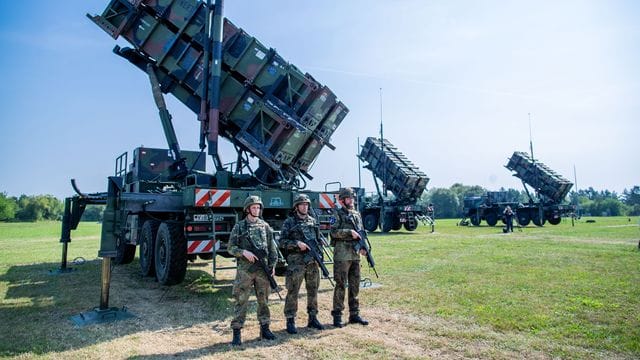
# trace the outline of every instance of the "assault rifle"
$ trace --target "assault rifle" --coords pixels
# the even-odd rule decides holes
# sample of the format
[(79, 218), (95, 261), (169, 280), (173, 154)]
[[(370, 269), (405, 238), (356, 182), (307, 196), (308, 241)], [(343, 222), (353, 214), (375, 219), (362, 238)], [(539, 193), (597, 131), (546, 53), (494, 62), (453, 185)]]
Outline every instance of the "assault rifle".
[[(324, 262), (323, 257), (317, 250), (321, 246), (317, 239), (309, 238), (305, 232), (301, 230), (302, 234), (304, 238), (304, 242), (309, 248), (308, 252), (321, 269), (322, 274), (324, 278), (328, 279), (332, 286), (335, 286), (330, 277), (330, 274)], [(318, 228), (316, 226), (315, 230), (317, 235), (321, 236)], [(302, 225), (298, 224), (289, 231), (291, 231)]]
[(280, 300), (284, 300), (283, 299), (279, 291), (279, 287), (273, 275), (271, 270), (268, 266), (267, 261), (267, 251), (265, 250), (256, 248), (252, 243), (248, 250), (252, 252), (258, 259), (251, 265), (252, 271), (257, 267), (265, 273), (268, 279), (271, 289), (279, 295)]
[(353, 216), (349, 215), (348, 217), (356, 232), (360, 235), (360, 239), (354, 244), (354, 249), (358, 254), (362, 248), (366, 251), (366, 255), (367, 261), (370, 267), (374, 272), (377, 278), (379, 277), (375, 268), (375, 261), (371, 253), (371, 246), (367, 235), (365, 230), (358, 226)]
[(306, 241), (304, 242), (308, 245), (309, 249), (308, 251), (309, 253), (321, 269), (322, 274), (324, 278), (328, 279), (332, 286), (335, 286), (330, 278), (330, 274), (323, 260), (323, 256), (317, 251), (316, 246), (320, 246), (317, 240), (313, 239), (309, 239), (303, 231), (303, 234)]

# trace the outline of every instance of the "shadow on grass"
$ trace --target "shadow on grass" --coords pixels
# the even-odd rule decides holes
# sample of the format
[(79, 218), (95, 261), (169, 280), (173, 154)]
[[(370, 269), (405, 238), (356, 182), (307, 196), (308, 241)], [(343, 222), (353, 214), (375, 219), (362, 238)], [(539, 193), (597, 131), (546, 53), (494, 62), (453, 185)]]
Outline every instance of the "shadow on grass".
[(52, 275), (49, 270), (58, 268), (58, 263), (46, 263), (0, 267), (0, 294), (4, 293), (0, 305), (0, 356), (14, 356), (28, 353), (39, 355), (76, 349), (104, 342), (139, 332), (192, 326), (213, 321), (222, 321), (232, 316), (231, 294), (230, 279), (216, 280), (216, 287), (211, 285), (212, 276), (199, 268), (189, 267), (185, 281), (181, 284), (169, 287), (160, 285), (153, 278), (143, 278), (140, 274), (137, 261), (129, 265), (113, 267), (109, 303), (110, 307), (125, 307), (137, 317), (130, 320), (79, 327), (71, 321), (71, 316), (89, 311), (100, 306), (101, 260), (97, 259), (76, 267), (75, 271), (66, 274)]
[(298, 329), (298, 334), (294, 335), (290, 335), (284, 330), (280, 330), (276, 331), (272, 329), (273, 334), (276, 336), (276, 340), (263, 340), (258, 337), (247, 337), (245, 333), (242, 334), (242, 345), (236, 347), (230, 345), (231, 337), (231, 333), (227, 342), (219, 343), (199, 348), (190, 349), (186, 351), (179, 352), (172, 354), (163, 354), (137, 355), (129, 357), (130, 360), (147, 359), (198, 359), (208, 355), (230, 352), (230, 356), (241, 354), (242, 351), (252, 349), (265, 349), (283, 344), (295, 338), (303, 337), (311, 335), (316, 339), (331, 335), (330, 333), (332, 326), (327, 326), (325, 330), (321, 331), (300, 327)]

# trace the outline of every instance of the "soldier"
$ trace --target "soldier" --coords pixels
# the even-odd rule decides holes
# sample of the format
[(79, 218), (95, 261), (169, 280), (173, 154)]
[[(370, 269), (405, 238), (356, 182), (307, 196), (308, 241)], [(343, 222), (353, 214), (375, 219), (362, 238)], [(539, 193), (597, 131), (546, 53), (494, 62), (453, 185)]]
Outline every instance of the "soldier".
[(271, 277), (275, 272), (275, 264), (277, 260), (277, 251), (271, 228), (260, 216), (263, 205), (259, 196), (248, 196), (244, 203), (244, 212), (247, 216), (235, 225), (232, 230), (229, 241), (228, 252), (237, 258), (237, 271), (232, 292), (235, 300), (234, 313), (234, 318), (231, 323), (233, 331), (233, 339), (231, 344), (235, 346), (241, 345), (241, 330), (245, 321), (249, 297), (254, 290), (258, 304), (257, 315), (260, 326), (260, 338), (274, 341), (275, 337), (269, 328), (270, 314), (268, 306), (268, 297), (270, 293), (270, 287), (267, 275), (254, 263), (261, 260), (255, 254), (266, 254), (264, 261), (267, 261), (268, 268), (271, 269)]
[(505, 233), (506, 232), (513, 232), (513, 219), (514, 213), (510, 206), (508, 204), (504, 209), (503, 213), (505, 217), (506, 229)]
[(358, 229), (362, 229), (362, 219), (358, 211), (354, 209), (354, 194), (352, 188), (344, 188), (339, 190), (339, 201), (343, 207), (337, 210), (336, 222), (332, 225), (331, 234), (332, 244), (334, 248), (334, 272), (335, 286), (333, 300), (333, 309), (331, 313), (333, 317), (333, 326), (338, 327), (343, 327), (342, 320), (342, 312), (344, 308), (345, 286), (348, 282), (349, 323), (355, 323), (368, 326), (368, 322), (359, 316), (359, 302), (358, 298), (360, 278), (360, 255), (366, 255), (366, 251), (361, 249), (359, 255), (354, 248), (354, 241), (358, 241), (361, 237), (354, 226), (354, 222)]
[(298, 296), (303, 279), (306, 285), (308, 322), (307, 327), (323, 330), (323, 325), (317, 320), (318, 307), (317, 298), (320, 281), (319, 267), (312, 255), (308, 252), (312, 246), (318, 254), (322, 254), (316, 220), (309, 215), (310, 201), (308, 195), (300, 194), (295, 199), (293, 205), (294, 214), (286, 219), (283, 224), (281, 234), (281, 247), (285, 249), (287, 254), (286, 288), (287, 292), (284, 309), (284, 314), (287, 320), (286, 331), (290, 334), (297, 334), (295, 319), (298, 306)]

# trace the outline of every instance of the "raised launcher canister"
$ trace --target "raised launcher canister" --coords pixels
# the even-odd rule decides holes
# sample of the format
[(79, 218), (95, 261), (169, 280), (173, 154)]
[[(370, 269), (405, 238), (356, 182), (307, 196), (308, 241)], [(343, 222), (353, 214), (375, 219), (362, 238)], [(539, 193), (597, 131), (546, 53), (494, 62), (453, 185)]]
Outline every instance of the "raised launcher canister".
[(562, 202), (574, 184), (553, 171), (541, 162), (534, 160), (525, 152), (514, 152), (505, 167), (510, 170), (516, 173), (512, 175), (522, 180), (522, 182), (527, 184), (536, 190), (539, 194), (543, 196), (551, 202), (556, 203)]
[(379, 138), (368, 137), (362, 148), (359, 158), (368, 163), (365, 168), (371, 170), (374, 175), (385, 183), (387, 189), (393, 193), (398, 201), (403, 202), (415, 202), (421, 195), (424, 191), (429, 180), (426, 174), (421, 171), (394, 146), (389, 141), (385, 139), (381, 142)]
[[(236, 145), (260, 159), (261, 164), (290, 177), (302, 174), (311, 177), (307, 172), (324, 145), (335, 149), (328, 141), (348, 111), (331, 90), (283, 59), (274, 49), (267, 47), (228, 20), (224, 18), (222, 42), (222, 70), (220, 80), (220, 114), (219, 133)], [(147, 63), (154, 66), (163, 93), (171, 93), (195, 113), (200, 112), (204, 78), (206, 4), (198, 0), (112, 0), (101, 15), (88, 16), (113, 38), (124, 37), (134, 48), (115, 48), (114, 52), (124, 57), (146, 73)]]

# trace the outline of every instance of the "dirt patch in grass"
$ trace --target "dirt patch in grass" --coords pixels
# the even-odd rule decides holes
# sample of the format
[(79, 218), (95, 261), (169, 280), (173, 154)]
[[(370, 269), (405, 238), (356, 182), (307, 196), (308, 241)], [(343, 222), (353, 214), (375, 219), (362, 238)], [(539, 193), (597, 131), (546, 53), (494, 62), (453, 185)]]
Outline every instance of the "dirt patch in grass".
[[(586, 350), (567, 347), (553, 348), (534, 337), (515, 333), (503, 333), (479, 326), (467, 319), (454, 320), (431, 316), (418, 316), (384, 307), (367, 307), (367, 295), (379, 289), (371, 288), (361, 290), (362, 316), (370, 321), (370, 326), (351, 325), (338, 329), (330, 326), (332, 290), (328, 282), (323, 281), (319, 299), (320, 308), (319, 319), (328, 327), (323, 331), (306, 329), (305, 296), (301, 297), (297, 322), (299, 334), (292, 336), (284, 332), (283, 302), (273, 293), (270, 298), (272, 328), (278, 339), (274, 341), (260, 341), (254, 303), (251, 307), (243, 334), (243, 346), (233, 349), (229, 344), (232, 335), (229, 325), (232, 314), (231, 287), (214, 288), (210, 286), (210, 268), (205, 265), (192, 267), (184, 284), (172, 287), (163, 287), (151, 279), (140, 277), (135, 265), (115, 268), (112, 281), (110, 306), (125, 306), (138, 317), (130, 320), (77, 328), (66, 318), (61, 319), (61, 324), (47, 323), (52, 329), (50, 343), (37, 353), (21, 352), (20, 359), (42, 356), (67, 359), (94, 358), (107, 359), (222, 358), (307, 359), (356, 359), (363, 358), (408, 359), (428, 358), (439, 359), (477, 358), (488, 359), (511, 359), (515, 358), (546, 359), (557, 357), (623, 358), (615, 354), (593, 354)], [(99, 299), (99, 284), (95, 285), (92, 293), (85, 293), (86, 301), (76, 306), (82, 311), (89, 310), (88, 303), (96, 306)], [(228, 271), (218, 275), (220, 284), (229, 284), (234, 271)], [(57, 314), (63, 318), (74, 314)]]

